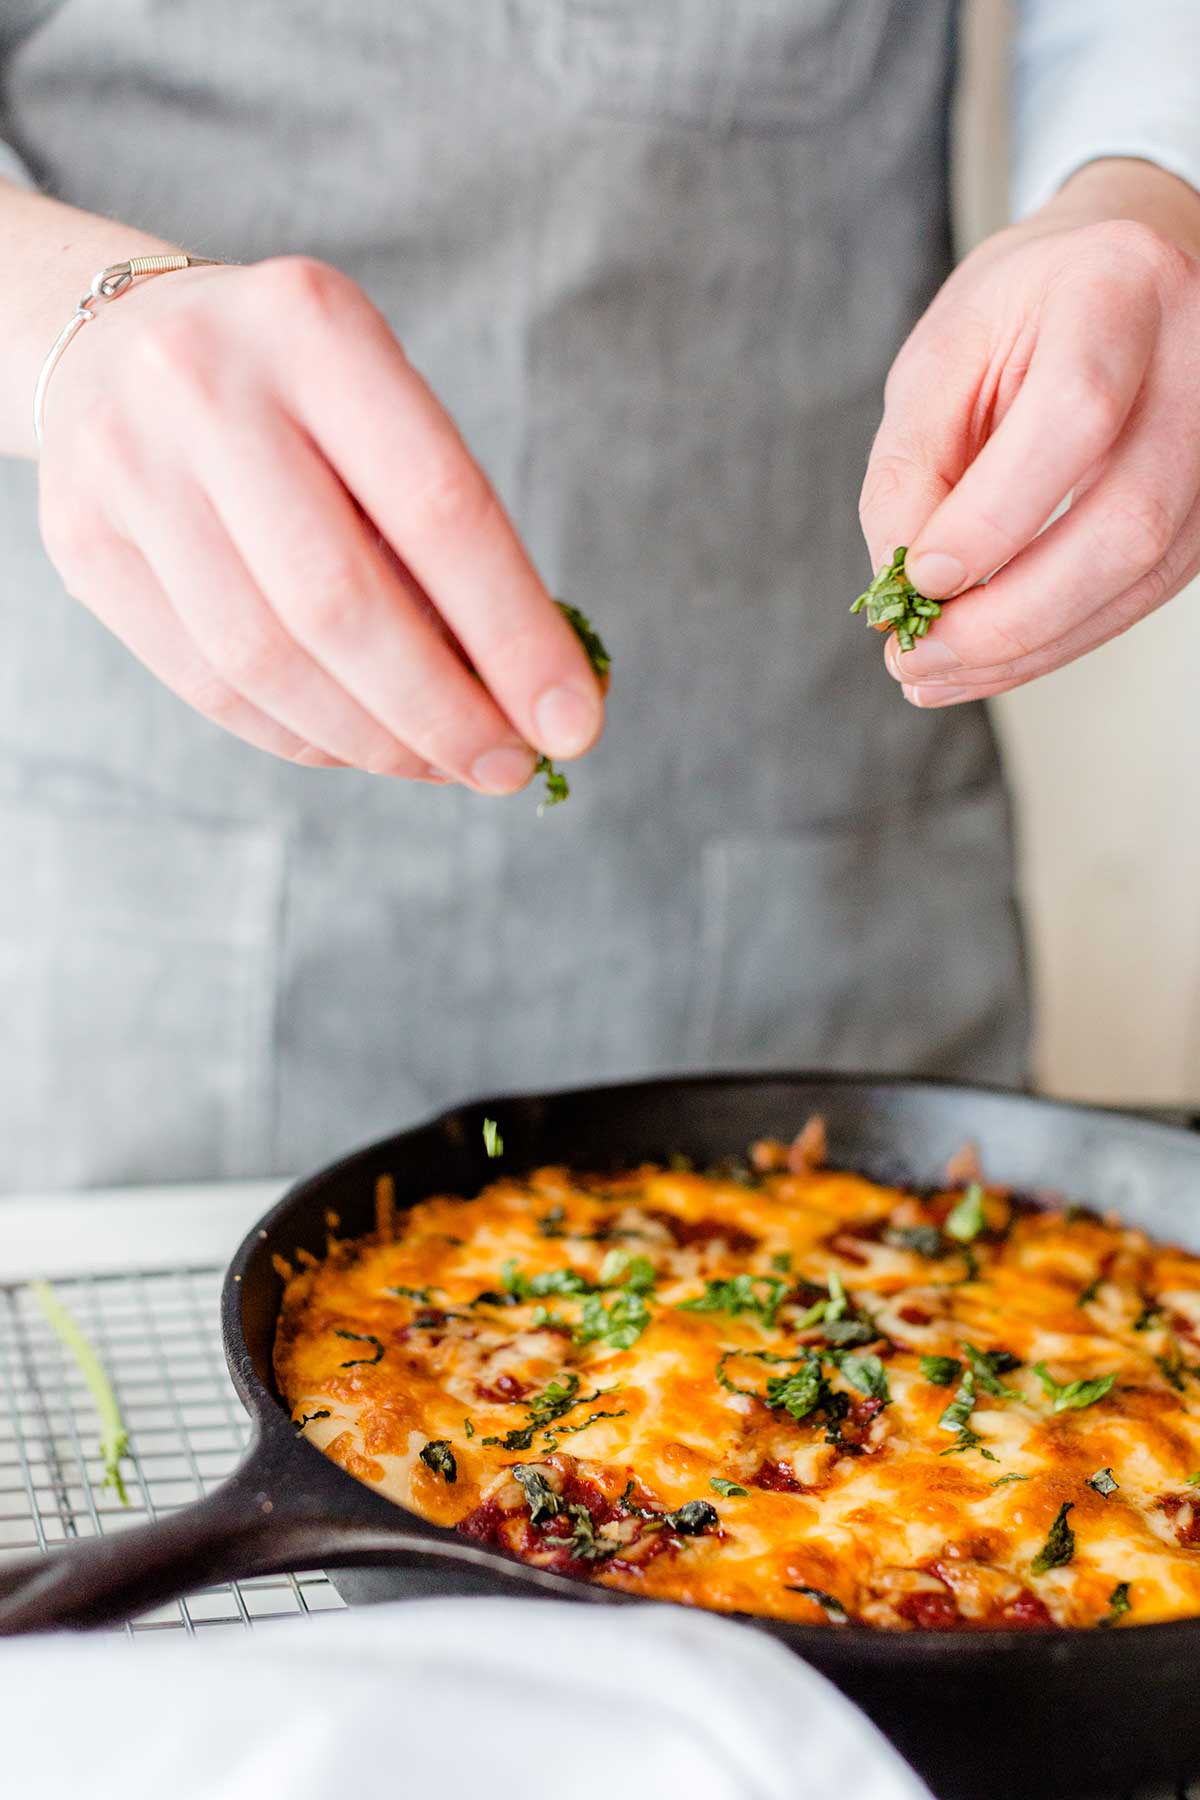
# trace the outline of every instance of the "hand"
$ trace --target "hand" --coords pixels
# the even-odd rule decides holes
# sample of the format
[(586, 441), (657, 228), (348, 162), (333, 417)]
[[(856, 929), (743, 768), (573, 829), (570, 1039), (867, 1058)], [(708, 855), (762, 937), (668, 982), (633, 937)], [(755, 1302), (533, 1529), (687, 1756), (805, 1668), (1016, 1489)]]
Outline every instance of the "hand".
[[(1084, 169), (1039, 215), (986, 241), (949, 279), (898, 355), (887, 382), (885, 414), (870, 457), (860, 508), (874, 566), (907, 543), (907, 570), (917, 590), (933, 598), (959, 595), (909, 653), (888, 637), (886, 664), (914, 705), (935, 707), (1002, 693), (1063, 665), (1106, 642), (1161, 605), (1200, 571), (1200, 439), (1194, 420), (1200, 339), (1200, 194), (1145, 163), (1112, 163)], [(1049, 515), (1073, 492), (1071, 508), (1038, 536)]]
[(537, 751), (567, 759), (587, 749), (602, 729), (602, 695), (579, 642), (544, 588), (500, 503), (451, 421), (363, 292), (334, 269), (299, 257), (240, 267), (197, 269), (149, 279), (97, 313), (74, 340), (50, 382), (40, 469), (41, 525), (47, 549), (66, 585), (155, 675), (198, 710), (244, 740), (293, 761), (437, 781), (452, 778), (486, 794), (511, 793), (531, 777)]

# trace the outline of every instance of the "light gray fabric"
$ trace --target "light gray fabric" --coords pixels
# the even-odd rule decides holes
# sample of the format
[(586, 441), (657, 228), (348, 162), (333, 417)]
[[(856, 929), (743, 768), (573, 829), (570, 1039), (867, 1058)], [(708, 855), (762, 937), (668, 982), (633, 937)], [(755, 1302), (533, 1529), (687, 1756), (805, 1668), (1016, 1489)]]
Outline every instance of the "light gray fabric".
[(855, 503), (890, 357), (946, 270), (945, 134), (953, 0), (659, 0), (518, 0), (476, 8), (451, 0), (130, 0), (118, 7), (62, 0), (17, 37), (5, 64), (3, 133), (41, 184), (79, 203), (238, 260), (301, 249), (340, 264), (364, 284), (463, 425), (556, 591), (594, 615), (615, 656), (609, 727), (599, 751), (575, 769), (571, 803), (539, 821), (532, 794), (501, 802), (276, 763), (189, 714), (60, 591), (37, 544), (33, 471), (1, 470), (0, 951), (11, 1027), (0, 1046), (0, 1182), (25, 1186), (296, 1169), (470, 1092), (726, 1064), (906, 1068), (1019, 1080), (1027, 1026), (1004, 797), (983, 709), (923, 714), (904, 706), (848, 604), (866, 574)]

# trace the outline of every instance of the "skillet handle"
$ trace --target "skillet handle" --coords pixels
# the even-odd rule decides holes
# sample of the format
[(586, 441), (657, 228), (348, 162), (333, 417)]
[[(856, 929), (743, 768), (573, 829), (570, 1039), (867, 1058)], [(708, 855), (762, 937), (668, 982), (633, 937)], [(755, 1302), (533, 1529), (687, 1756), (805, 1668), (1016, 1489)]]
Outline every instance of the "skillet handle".
[(59, 1627), (80, 1628), (110, 1624), (145, 1612), (188, 1591), (268, 1571), (271, 1504), (266, 1495), (249, 1492), (241, 1470), (207, 1497), (159, 1521), (104, 1536), (85, 1538), (54, 1552), (0, 1568), (0, 1636)]
[(611, 1602), (629, 1597), (521, 1564), (466, 1539), (435, 1539), (351, 1517), (332, 1518), (328, 1506), (292, 1495), (277, 1506), (265, 1490), (264, 1470), (252, 1458), (210, 1495), (163, 1520), (110, 1535), (85, 1539), (50, 1554), (0, 1568), (0, 1637), (54, 1629), (87, 1629), (122, 1622), (200, 1588), (301, 1569), (366, 1566), (466, 1568), (485, 1576), (497, 1592)]

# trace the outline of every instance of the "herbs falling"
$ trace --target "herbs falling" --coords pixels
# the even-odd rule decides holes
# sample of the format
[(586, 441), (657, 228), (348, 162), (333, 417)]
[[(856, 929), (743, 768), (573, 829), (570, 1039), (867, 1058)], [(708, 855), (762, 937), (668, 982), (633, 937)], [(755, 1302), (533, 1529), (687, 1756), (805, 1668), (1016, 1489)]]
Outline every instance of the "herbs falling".
[(869, 625), (880, 632), (894, 631), (901, 651), (912, 650), (916, 641), (927, 634), (933, 621), (942, 614), (940, 603), (919, 594), (908, 577), (905, 567), (907, 546), (896, 548), (890, 563), (881, 566), (866, 590), (853, 603), (850, 610), (853, 615), (865, 611)]
[[(574, 631), (582, 646), (593, 671), (602, 684), (606, 683), (611, 667), (611, 658), (603, 642), (586, 616), (576, 608), (563, 601), (555, 601), (561, 612)], [(550, 807), (561, 803), (569, 797), (570, 790), (567, 778), (548, 756), (541, 754), (535, 766), (535, 774), (544, 775), (546, 786), (545, 796), (538, 806), (539, 818)]]

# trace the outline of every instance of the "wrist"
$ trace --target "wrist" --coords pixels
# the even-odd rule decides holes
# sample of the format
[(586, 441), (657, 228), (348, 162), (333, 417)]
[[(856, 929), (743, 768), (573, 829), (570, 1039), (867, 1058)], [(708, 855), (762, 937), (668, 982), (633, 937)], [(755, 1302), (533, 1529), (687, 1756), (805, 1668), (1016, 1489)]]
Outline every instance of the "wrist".
[(1187, 182), (1151, 162), (1135, 158), (1101, 158), (1080, 167), (1025, 224), (1039, 231), (1068, 229), (1089, 224), (1123, 219), (1145, 224), (1195, 258), (1200, 258), (1200, 193)]

